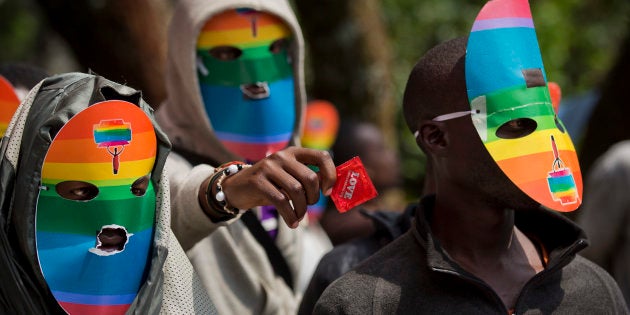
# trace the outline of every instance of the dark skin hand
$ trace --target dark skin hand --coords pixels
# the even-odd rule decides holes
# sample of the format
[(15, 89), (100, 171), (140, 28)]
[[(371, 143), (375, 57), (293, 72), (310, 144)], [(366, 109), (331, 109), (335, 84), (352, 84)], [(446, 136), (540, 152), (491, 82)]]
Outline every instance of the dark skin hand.
[[(290, 147), (274, 153), (259, 161), (249, 168), (245, 168), (236, 174), (228, 177), (223, 181), (222, 186), (226, 199), (231, 206), (240, 209), (250, 209), (258, 206), (273, 205), (289, 227), (296, 228), (306, 213), (307, 205), (316, 203), (319, 198), (319, 190), (323, 191), (325, 196), (329, 196), (336, 179), (336, 173), (335, 166), (328, 152), (298, 147)], [(315, 172), (306, 165), (312, 165), (319, 168), (319, 172)], [(210, 179), (201, 184), (204, 191)]]

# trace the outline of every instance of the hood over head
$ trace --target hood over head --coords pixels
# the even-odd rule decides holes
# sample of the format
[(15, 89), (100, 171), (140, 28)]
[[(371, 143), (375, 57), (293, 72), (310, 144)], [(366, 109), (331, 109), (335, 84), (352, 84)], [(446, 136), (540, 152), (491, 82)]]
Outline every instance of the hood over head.
[(163, 195), (168, 195), (168, 184), (161, 172), (171, 144), (155, 123), (151, 107), (142, 100), (140, 92), (95, 75), (76, 73), (69, 73), (48, 78), (32, 89), (16, 112), (2, 141), (1, 151), (0, 202), (1, 209), (0, 254), (0, 279), (3, 283), (0, 293), (1, 313), (66, 313), (121, 314), (130, 311), (153, 313), (160, 309), (163, 278), (163, 267), (167, 254), (168, 221), (163, 218), (170, 215), (168, 199), (164, 200)]
[[(218, 138), (214, 127), (210, 120), (204, 103), (198, 74), (197, 45), (204, 26), (212, 18), (227, 11), (238, 9), (250, 9), (269, 14), (281, 20), (291, 32), (290, 46), (288, 50), (291, 62), (293, 93), (295, 112), (289, 144), (299, 145), (299, 136), (302, 126), (305, 95), (303, 66), (304, 58), (302, 33), (297, 20), (288, 1), (284, 0), (227, 0), (215, 1), (193, 0), (183, 0), (178, 2), (169, 28), (166, 88), (169, 96), (157, 112), (158, 121), (173, 143), (175, 151), (199, 157), (206, 163), (222, 163), (243, 158)], [(213, 68), (206, 71), (212, 72)]]

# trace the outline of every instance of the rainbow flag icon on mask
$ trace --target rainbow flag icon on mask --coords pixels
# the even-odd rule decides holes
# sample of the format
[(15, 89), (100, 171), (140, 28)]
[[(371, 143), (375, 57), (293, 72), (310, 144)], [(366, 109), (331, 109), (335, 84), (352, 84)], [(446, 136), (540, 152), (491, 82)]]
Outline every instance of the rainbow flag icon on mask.
[(94, 126), (94, 140), (99, 148), (105, 148), (110, 155), (112, 155), (112, 162), (113, 174), (117, 174), (120, 165), (119, 158), (120, 154), (124, 151), (124, 146), (129, 144), (131, 140), (131, 127), (129, 123), (125, 123), (122, 119), (115, 119), (111, 120), (104, 120)]

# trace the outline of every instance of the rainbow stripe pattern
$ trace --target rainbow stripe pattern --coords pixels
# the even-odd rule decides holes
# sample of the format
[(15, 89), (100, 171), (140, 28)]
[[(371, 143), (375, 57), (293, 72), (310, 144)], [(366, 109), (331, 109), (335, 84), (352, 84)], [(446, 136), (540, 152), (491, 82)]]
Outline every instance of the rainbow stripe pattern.
[[(528, 1), (524, 0), (491, 0), (483, 7), (474, 23), (468, 41), (466, 57), (466, 81), (471, 108), (479, 113), (472, 115), (473, 123), (478, 133), (492, 157), (507, 176), (524, 192), (533, 199), (545, 206), (558, 211), (573, 211), (580, 205), (582, 192), (582, 179), (575, 149), (569, 135), (553, 109), (546, 76)], [(507, 139), (497, 136), (497, 129), (509, 121), (522, 118), (528, 118), (535, 121), (537, 127), (534, 132), (521, 138)], [(564, 167), (563, 173), (552, 173), (559, 170), (552, 168), (556, 160), (550, 138), (555, 138), (554, 144)], [(558, 197), (564, 194), (574, 194), (571, 198)], [(553, 178), (549, 183), (546, 177)], [(570, 172), (573, 182), (568, 178)]]
[(4, 134), (12, 117), (20, 103), (20, 100), (15, 92), (13, 87), (9, 81), (4, 78), (5, 77), (0, 76), (0, 136), (1, 138)]
[[(122, 101), (105, 101), (88, 107), (71, 118), (61, 129), (53, 140), (45, 157), (42, 169), (42, 186), (38, 199), (36, 215), (36, 239), (38, 260), (45, 280), (61, 307), (70, 314), (124, 314), (135, 298), (144, 280), (143, 276), (147, 270), (153, 237), (156, 195), (151, 181), (143, 196), (133, 195), (131, 185), (138, 179), (151, 174), (156, 156), (157, 142), (153, 126), (147, 115), (136, 105)], [(125, 152), (120, 162), (121, 168), (117, 175), (111, 173), (111, 155), (94, 142), (94, 125), (103, 126), (102, 122), (114, 122), (114, 128), (98, 130), (110, 135), (110, 130), (126, 130), (123, 136), (101, 138), (100, 144), (126, 142)], [(128, 241), (122, 250), (107, 254), (100, 253), (95, 248), (98, 243), (97, 236), (102, 229), (111, 225), (123, 227)], [(86, 201), (67, 200), (57, 192), (57, 184), (69, 181), (86, 182), (98, 187), (98, 195), (93, 199)]]
[(94, 126), (94, 139), (98, 146), (99, 147), (105, 147), (123, 145), (127, 145), (131, 140), (131, 133), (130, 124), (126, 123), (121, 119), (114, 119), (110, 120), (105, 120)]
[[(293, 69), (287, 47), (282, 45), (277, 49), (272, 49), (272, 44), (279, 40), (286, 40), (287, 46), (292, 32), (279, 18), (270, 14), (248, 9), (234, 9), (223, 12), (211, 17), (201, 30), (197, 44), (197, 59), (199, 85), (205, 109), (217, 137), (228, 150), (250, 161), (257, 161), (274, 152), (286, 147), (291, 139), (296, 122), (296, 114), (295, 87), (293, 75)], [(211, 54), (211, 50), (218, 47), (228, 47), (239, 52), (238, 56), (228, 60), (218, 59)], [(259, 98), (246, 98), (247, 85), (258, 84), (260, 90), (266, 90), (269, 94)]]

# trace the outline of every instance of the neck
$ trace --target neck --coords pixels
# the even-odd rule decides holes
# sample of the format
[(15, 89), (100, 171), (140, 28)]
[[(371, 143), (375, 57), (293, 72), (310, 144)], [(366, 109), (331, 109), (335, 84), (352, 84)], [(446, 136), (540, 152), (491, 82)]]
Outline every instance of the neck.
[(467, 200), (460, 198), (441, 198), (437, 197), (431, 223), (433, 233), (447, 252), (454, 257), (466, 257), (466, 259), (481, 263), (485, 260), (492, 260), (508, 253), (513, 240), (514, 230), (514, 210), (492, 207), (482, 201), (473, 199)]

